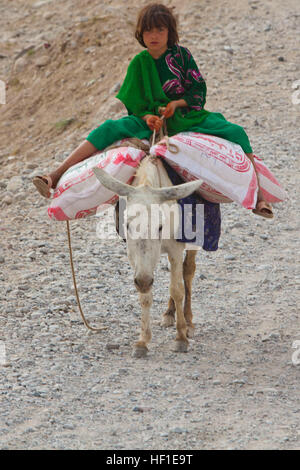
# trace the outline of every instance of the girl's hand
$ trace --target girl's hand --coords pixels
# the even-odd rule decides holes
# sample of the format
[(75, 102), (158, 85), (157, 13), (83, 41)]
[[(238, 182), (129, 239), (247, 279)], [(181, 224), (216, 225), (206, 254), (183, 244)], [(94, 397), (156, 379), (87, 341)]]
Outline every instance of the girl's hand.
[(166, 119), (174, 115), (175, 111), (176, 110), (178, 105), (177, 101), (171, 101), (166, 107), (162, 114)]
[(161, 113), (166, 119), (169, 118), (174, 115), (175, 112), (177, 108), (186, 107), (188, 106), (187, 102), (183, 99), (179, 99), (181, 100), (177, 100), (171, 101)]
[(146, 120), (146, 122), (148, 126), (153, 132), (154, 129), (157, 133), (160, 130), (163, 124), (162, 120), (157, 116), (155, 115), (149, 115)]

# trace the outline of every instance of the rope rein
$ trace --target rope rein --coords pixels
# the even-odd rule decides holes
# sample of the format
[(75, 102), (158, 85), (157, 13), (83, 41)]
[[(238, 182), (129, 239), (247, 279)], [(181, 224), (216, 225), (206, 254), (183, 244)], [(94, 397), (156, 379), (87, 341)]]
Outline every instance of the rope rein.
[[(68, 241), (70, 262), (74, 287), (77, 303), (84, 325), (90, 330), (95, 332), (99, 332), (107, 329), (109, 327), (102, 326), (98, 328), (93, 327), (88, 323), (82, 310), (78, 291), (75, 272), (74, 268), (72, 248), (71, 241), (71, 237), (70, 224), (68, 219), (66, 222)], [(166, 120), (163, 115), (159, 118), (163, 121), (163, 125), (160, 130), (159, 141), (164, 140), (166, 144), (168, 150), (172, 153), (178, 153), (179, 149), (175, 144), (170, 144), (169, 139), (167, 132)], [(142, 150), (147, 151), (149, 150), (149, 147), (140, 140), (136, 138), (130, 138), (125, 140), (122, 144), (116, 145), (112, 145), (105, 150), (120, 147), (124, 147), (128, 142), (128, 145), (133, 146)], [(155, 130), (153, 131), (151, 147), (155, 144), (156, 134)]]
[(83, 321), (86, 327), (90, 330), (95, 332), (99, 332), (108, 328), (109, 327), (101, 327), (97, 328), (91, 327), (87, 320), (86, 319), (81, 307), (77, 286), (75, 272), (74, 268), (72, 251), (71, 240), (70, 225), (68, 220), (66, 221), (67, 227), (68, 241), (69, 249), (70, 261), (73, 281), (75, 293), (79, 310)]
[[(169, 152), (175, 154), (179, 152), (179, 148), (176, 145), (169, 142), (169, 138), (167, 129), (167, 125), (165, 117), (163, 115), (159, 118), (163, 121), (163, 125), (160, 130), (159, 141), (163, 141), (163, 143), (165, 143), (167, 148)], [(151, 146), (155, 145), (156, 132), (154, 129), (153, 133)], [(164, 107), (160, 107), (158, 111), (162, 112), (166, 109)]]

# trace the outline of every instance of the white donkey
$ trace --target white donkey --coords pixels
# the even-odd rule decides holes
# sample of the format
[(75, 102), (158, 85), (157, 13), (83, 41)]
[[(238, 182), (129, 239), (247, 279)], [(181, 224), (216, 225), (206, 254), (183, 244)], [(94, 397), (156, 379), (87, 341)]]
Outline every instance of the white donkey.
[[(139, 293), (142, 312), (140, 340), (134, 345), (134, 357), (143, 357), (148, 353), (147, 344), (151, 341), (150, 310), (152, 303), (152, 289), (154, 270), (160, 258), (160, 254), (167, 252), (171, 268), (170, 295), (168, 309), (163, 315), (162, 325), (166, 327), (174, 325), (176, 312), (176, 325), (177, 333), (175, 350), (179, 352), (186, 352), (188, 347), (188, 337), (192, 337), (194, 329), (192, 321), (191, 300), (191, 287), (196, 265), (195, 260), (197, 250), (187, 250), (184, 262), (183, 255), (185, 244), (175, 240), (178, 224), (179, 207), (175, 200), (188, 196), (201, 186), (202, 180), (200, 180), (173, 186), (161, 161), (155, 157), (147, 156), (142, 161), (136, 173), (132, 186), (123, 183), (109, 175), (101, 169), (95, 168), (94, 172), (102, 185), (122, 197), (126, 197), (127, 233), (127, 250), (129, 261), (134, 271), (134, 282)], [(153, 207), (160, 207), (159, 211), (154, 211), (155, 216), (150, 217), (153, 212)], [(137, 226), (139, 226), (139, 233), (137, 234)], [(165, 233), (170, 236), (161, 236)], [(169, 210), (171, 205), (173, 210)]]

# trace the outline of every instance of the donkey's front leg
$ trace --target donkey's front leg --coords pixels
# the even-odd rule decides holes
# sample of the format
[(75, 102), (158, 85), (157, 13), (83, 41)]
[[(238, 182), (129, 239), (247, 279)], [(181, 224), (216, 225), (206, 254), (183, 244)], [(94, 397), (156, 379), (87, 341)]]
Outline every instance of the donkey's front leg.
[(176, 340), (176, 346), (175, 348), (176, 352), (187, 352), (188, 347), (187, 330), (187, 326), (183, 310), (184, 289), (183, 278), (183, 274), (182, 251), (180, 256), (169, 256), (169, 260), (171, 265), (171, 277), (170, 294), (174, 301), (176, 310), (176, 327), (177, 331)]
[(141, 331), (139, 341), (135, 343), (134, 348), (134, 354), (133, 352), (134, 357), (146, 357), (148, 350), (147, 345), (151, 339), (150, 314), (150, 309), (152, 304), (153, 294), (151, 289), (149, 293), (139, 293), (140, 298), (140, 302), (142, 310), (141, 325)]

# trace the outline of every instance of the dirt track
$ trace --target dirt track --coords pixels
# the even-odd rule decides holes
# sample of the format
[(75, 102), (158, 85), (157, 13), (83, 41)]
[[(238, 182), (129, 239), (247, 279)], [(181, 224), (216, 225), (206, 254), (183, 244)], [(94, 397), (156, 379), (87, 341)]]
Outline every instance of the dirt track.
[(191, 50), (208, 83), (207, 109), (223, 113), (227, 119), (245, 126), (256, 154), (265, 160), (289, 194), (289, 200), (275, 208), (276, 217), (271, 221), (261, 219), (234, 204), (222, 206), (222, 234), (220, 248), (216, 253), (199, 252), (197, 273), (194, 280), (193, 309), (197, 329), (188, 354), (173, 353), (174, 329), (162, 330), (159, 321), (168, 299), (168, 270), (166, 258), (162, 258), (154, 283), (153, 338), (148, 358), (140, 361), (131, 357), (132, 343), (136, 340), (139, 327), (140, 310), (123, 242), (99, 241), (96, 236), (96, 221), (91, 218), (72, 223), (75, 257), (83, 305), (90, 322), (108, 325), (108, 330), (100, 334), (87, 334), (79, 318), (72, 289), (64, 224), (50, 222), (47, 217), (47, 204), (32, 191), (31, 179), (34, 174), (46, 171), (73, 149), (90, 130), (109, 116), (118, 117), (125, 113), (114, 96), (129, 61), (140, 48), (128, 34), (135, 21), (135, 3), (122, 1), (88, 2), (51, 0), (42, 2), (0, 2), (1, 47), (0, 52), (0, 78), (7, 84), (6, 105), (1, 105), (0, 148), (1, 240), (0, 262), (1, 270), (0, 344), (2, 353), (0, 372), (0, 448), (16, 449), (300, 449), (299, 365), (293, 365), (293, 343), (300, 339), (299, 312), (299, 141), (300, 105), (295, 87), (300, 78), (300, 55), (299, 50), (300, 8), (298, 0), (278, 1), (204, 1), (200, 12), (197, 1), (173, 1), (179, 14), (181, 43)]

